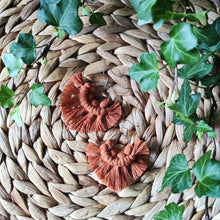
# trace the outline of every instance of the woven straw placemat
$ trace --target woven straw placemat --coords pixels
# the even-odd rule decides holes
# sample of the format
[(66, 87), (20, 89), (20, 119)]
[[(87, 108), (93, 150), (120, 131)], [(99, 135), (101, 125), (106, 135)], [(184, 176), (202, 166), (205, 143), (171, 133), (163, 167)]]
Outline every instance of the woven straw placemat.
[[(173, 194), (169, 187), (160, 192), (163, 177), (172, 157), (178, 153), (184, 153), (191, 167), (207, 148), (212, 148), (211, 139), (205, 136), (201, 141), (194, 138), (188, 145), (183, 140), (183, 127), (174, 125), (172, 121), (173, 114), (169, 109), (158, 106), (156, 102), (166, 100), (172, 87), (173, 77), (171, 70), (167, 68), (161, 70), (157, 89), (144, 94), (136, 82), (129, 78), (128, 71), (131, 66), (136, 63), (139, 56), (144, 51), (155, 52), (159, 59), (159, 52), (161, 41), (167, 39), (171, 24), (166, 24), (159, 30), (155, 30), (152, 25), (138, 26), (136, 14), (128, 0), (101, 0), (95, 3), (91, 2), (91, 6), (94, 10), (105, 14), (106, 26), (91, 25), (86, 16), (80, 16), (84, 23), (84, 27), (81, 33), (75, 36), (68, 36), (63, 40), (55, 39), (47, 55), (47, 64), (41, 66), (38, 78), (40, 83), (44, 84), (45, 90), (52, 102), (52, 107), (33, 107), (28, 100), (28, 95), (20, 95), (15, 99), (15, 103), (21, 102), (20, 107), (23, 123), (21, 129), (10, 119), (8, 110), (0, 108), (0, 219), (23, 220), (57, 220), (64, 219), (69, 220), (80, 219), (99, 220), (103, 219), (120, 220), (140, 219), (149, 220), (169, 203), (174, 202), (185, 205), (184, 220), (199, 220), (204, 219), (205, 198), (198, 198), (195, 194), (193, 188), (178, 194)], [(84, 76), (100, 86), (104, 86), (108, 75), (109, 94), (112, 99), (120, 102), (123, 109), (123, 114), (118, 126), (105, 132), (82, 134), (65, 128), (61, 114), (61, 93), (69, 78), (75, 73), (84, 71)], [(127, 188), (118, 193), (114, 193), (103, 185), (89, 169), (85, 152), (88, 141), (92, 141), (98, 144), (120, 132), (128, 132), (128, 137), (139, 136), (150, 147), (150, 156), (147, 170), (138, 180)], [(53, 38), (52, 34), (54, 27), (43, 24), (35, 18), (39, 4), (39, 0), (0, 0), (0, 45), (1, 55), (7, 51), (20, 32), (32, 33), (38, 46), (46, 44)], [(10, 78), (6, 69), (2, 64), (0, 76), (0, 83), (14, 89), (15, 93), (20, 93), (28, 88), (35, 78), (36, 70), (22, 70), (17, 78)], [(218, 10), (218, 1), (205, 1), (192, 0), (197, 11), (204, 9), (214, 9), (208, 13), (208, 20), (211, 24), (219, 15), (214, 12)], [(209, 214), (215, 220), (220, 220), (220, 199), (209, 198)], [(202, 117), (209, 114), (211, 106), (210, 101), (206, 99), (201, 102), (197, 113)], [(217, 137), (217, 160), (220, 160), (220, 128), (216, 127)], [(220, 111), (219, 88), (214, 88), (214, 94)], [(122, 145), (128, 140), (123, 136), (115, 136)], [(39, 57), (42, 49), (37, 51)], [(219, 118), (216, 124), (220, 124)]]

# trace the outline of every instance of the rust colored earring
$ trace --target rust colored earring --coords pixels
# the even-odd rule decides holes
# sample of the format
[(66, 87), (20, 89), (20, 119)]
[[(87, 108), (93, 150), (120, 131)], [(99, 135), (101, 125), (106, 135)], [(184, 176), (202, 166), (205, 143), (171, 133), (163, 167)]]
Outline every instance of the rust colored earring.
[(96, 174), (101, 181), (114, 192), (118, 192), (127, 187), (139, 177), (141, 176), (147, 167), (147, 161), (149, 153), (149, 149), (143, 141), (138, 138), (137, 139), (134, 145), (130, 144), (130, 143), (125, 146), (124, 150), (118, 152), (114, 147), (112, 141), (109, 139), (103, 144), (100, 147), (90, 142), (87, 146), (86, 153), (91, 171), (95, 171)]
[(103, 101), (98, 101), (95, 96), (95, 84), (91, 83), (84, 83), (83, 78), (83, 73), (81, 72), (72, 76), (64, 88), (62, 95), (61, 109), (64, 121), (68, 129), (75, 130), (84, 133), (95, 131), (105, 131), (109, 128), (114, 126), (120, 118), (122, 113), (120, 104), (116, 102), (112, 103), (110, 99), (106, 97)]

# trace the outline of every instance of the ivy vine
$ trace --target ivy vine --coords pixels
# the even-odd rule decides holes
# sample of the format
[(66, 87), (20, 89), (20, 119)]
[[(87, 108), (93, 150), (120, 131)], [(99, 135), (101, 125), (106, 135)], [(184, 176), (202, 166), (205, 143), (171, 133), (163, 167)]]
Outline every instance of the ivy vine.
[[(169, 33), (170, 38), (163, 42), (160, 47), (160, 54), (162, 61), (166, 63), (173, 71), (174, 79), (170, 95), (166, 101), (158, 104), (166, 106), (173, 111), (173, 123), (177, 125), (184, 125), (183, 139), (187, 142), (191, 140), (194, 133), (200, 140), (205, 132), (213, 140), (213, 158), (211, 158), (211, 151), (206, 152), (194, 165), (190, 170), (184, 154), (175, 155), (171, 161), (170, 165), (165, 174), (162, 185), (162, 190), (166, 187), (171, 187), (172, 193), (179, 193), (192, 186), (192, 173), (196, 178), (195, 194), (199, 197), (206, 196), (206, 219), (209, 220), (208, 205), (208, 197), (220, 198), (220, 162), (215, 159), (215, 142), (216, 134), (212, 127), (215, 120), (218, 116), (216, 101), (212, 92), (213, 88), (220, 85), (219, 59), (220, 41), (220, 18), (217, 18), (213, 23), (202, 26), (197, 24), (200, 22), (206, 23), (206, 15), (210, 10), (203, 11), (197, 14), (193, 5), (190, 1), (166, 0), (129, 0), (138, 14), (138, 24), (141, 25), (152, 22), (156, 28), (160, 28), (164, 23), (173, 20), (178, 20), (177, 24), (173, 25)], [(142, 91), (146, 92), (157, 87), (157, 83), (161, 69), (158, 68), (158, 62), (156, 54), (144, 52), (140, 57), (139, 63), (132, 66), (129, 71), (130, 77), (139, 83)], [(165, 207), (165, 210), (158, 213), (154, 218), (156, 220), (162, 219), (167, 220), (175, 219), (182, 220), (184, 207), (172, 203)], [(211, 99), (212, 105), (209, 118), (199, 118), (196, 112), (202, 97), (205, 99)], [(203, 90), (203, 94), (196, 92), (192, 92), (190, 84)], [(176, 3), (183, 7), (183, 11), (173, 11), (173, 5)], [(177, 87), (178, 78), (184, 79), (179, 92)], [(175, 96), (179, 97), (172, 101)]]

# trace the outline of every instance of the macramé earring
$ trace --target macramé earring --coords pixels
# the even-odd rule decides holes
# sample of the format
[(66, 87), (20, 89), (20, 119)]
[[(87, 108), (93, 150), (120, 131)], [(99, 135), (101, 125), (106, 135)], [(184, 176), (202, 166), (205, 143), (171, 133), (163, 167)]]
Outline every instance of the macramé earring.
[(134, 145), (130, 144), (131, 143), (127, 144), (124, 150), (118, 152), (114, 147), (112, 141), (109, 139), (103, 144), (100, 147), (91, 142), (87, 145), (86, 154), (88, 158), (88, 161), (91, 171), (95, 171), (96, 174), (101, 181), (108, 187), (115, 192), (118, 192), (127, 187), (139, 177), (141, 176), (147, 167), (147, 161), (149, 153), (149, 149), (143, 141), (138, 138), (137, 139)]
[(62, 96), (61, 109), (64, 121), (68, 129), (75, 130), (84, 133), (95, 131), (105, 131), (116, 124), (120, 118), (122, 113), (121, 107), (119, 103), (115, 102), (114, 101), (112, 105), (109, 97), (101, 101), (98, 101), (95, 96), (95, 84), (91, 83), (84, 83), (83, 78), (83, 73), (82, 72), (75, 74), (70, 78), (68, 82), (64, 88)]

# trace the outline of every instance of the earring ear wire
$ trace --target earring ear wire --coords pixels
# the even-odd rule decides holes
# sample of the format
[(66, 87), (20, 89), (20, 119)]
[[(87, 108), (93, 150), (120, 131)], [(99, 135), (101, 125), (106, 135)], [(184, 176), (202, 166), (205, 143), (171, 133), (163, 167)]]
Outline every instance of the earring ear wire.
[(105, 73), (110, 69), (108, 68), (104, 70), (102, 71), (104, 72), (102, 72), (105, 77), (106, 77), (106, 81), (104, 85), (104, 89), (107, 90), (110, 88), (109, 83), (109, 78), (107, 74)]

